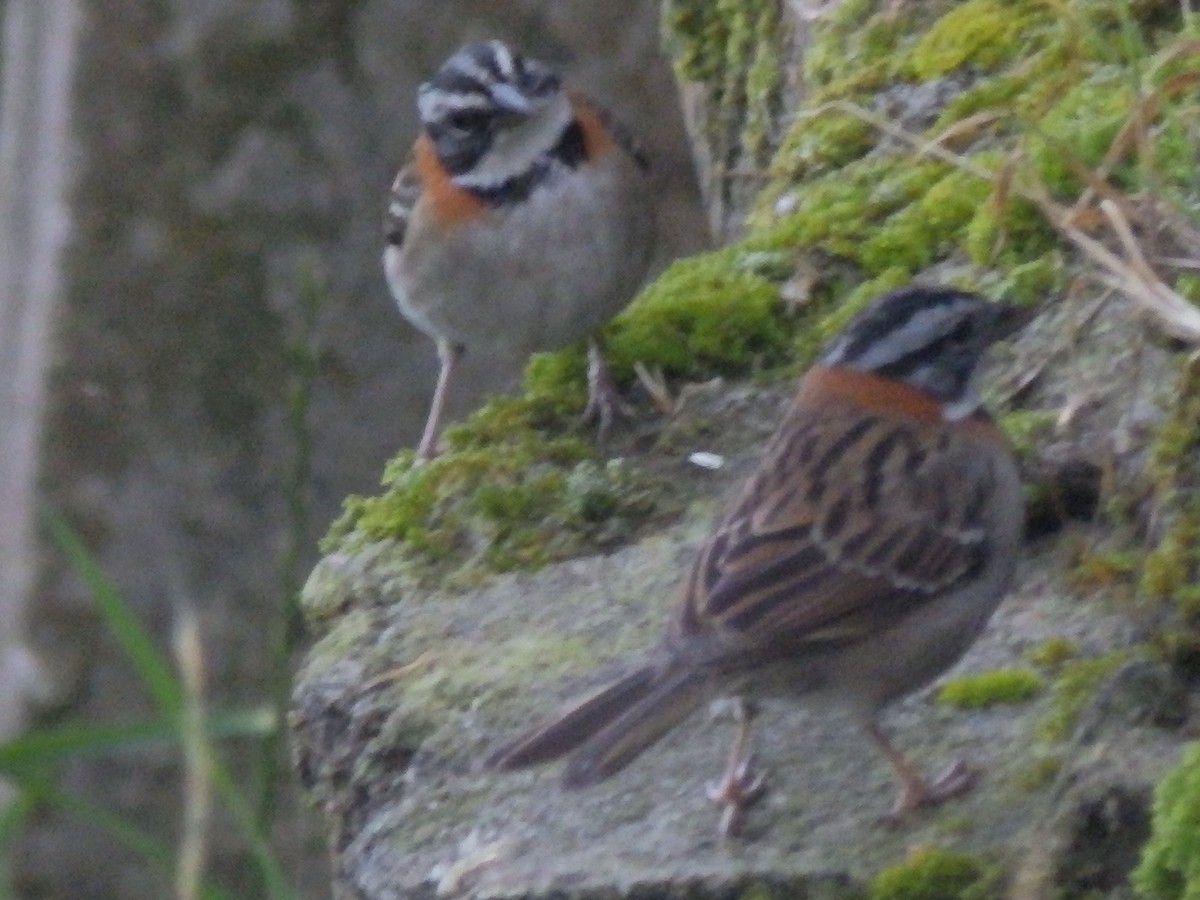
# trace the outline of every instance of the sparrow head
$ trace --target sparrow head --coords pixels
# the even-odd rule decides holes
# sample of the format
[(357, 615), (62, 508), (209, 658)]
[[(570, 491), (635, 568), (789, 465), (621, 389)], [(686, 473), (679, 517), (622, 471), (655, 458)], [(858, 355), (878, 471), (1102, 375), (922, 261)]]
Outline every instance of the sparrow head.
[(818, 361), (823, 365), (848, 367), (905, 383), (934, 397), (942, 404), (945, 419), (967, 418), (981, 407), (976, 374), (989, 347), (1022, 327), (1031, 318), (1027, 309), (988, 300), (976, 294), (952, 288), (913, 286), (886, 293), (858, 313), (838, 337), (827, 347)]
[(439, 160), (459, 186), (485, 189), (494, 188), (529, 171), (561, 138), (573, 119), (570, 105), (557, 74), (542, 63), (513, 52), (499, 40), (466, 45), (449, 58), (419, 91), (418, 106), (423, 127), (433, 144)]

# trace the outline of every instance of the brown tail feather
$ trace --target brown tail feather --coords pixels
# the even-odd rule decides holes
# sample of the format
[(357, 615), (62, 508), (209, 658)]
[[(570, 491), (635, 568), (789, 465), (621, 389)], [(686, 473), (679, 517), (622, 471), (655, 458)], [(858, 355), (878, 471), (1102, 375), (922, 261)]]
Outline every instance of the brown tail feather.
[(558, 758), (572, 751), (640, 700), (654, 683), (656, 667), (646, 666), (601, 689), (563, 713), (543, 722), (494, 751), (484, 763), (487, 768), (512, 769), (541, 764)]
[(568, 762), (563, 775), (564, 787), (581, 788), (597, 783), (618, 772), (690, 715), (708, 695), (704, 679), (693, 672), (680, 669), (661, 672), (640, 699), (587, 740)]
[(493, 752), (485, 762), (487, 768), (514, 769), (544, 763), (578, 750), (567, 766), (564, 776), (565, 787), (582, 787), (598, 782), (620, 770), (693, 711), (703, 697), (698, 679), (692, 673), (650, 665), (636, 671), (603, 689), (551, 721), (543, 723)]

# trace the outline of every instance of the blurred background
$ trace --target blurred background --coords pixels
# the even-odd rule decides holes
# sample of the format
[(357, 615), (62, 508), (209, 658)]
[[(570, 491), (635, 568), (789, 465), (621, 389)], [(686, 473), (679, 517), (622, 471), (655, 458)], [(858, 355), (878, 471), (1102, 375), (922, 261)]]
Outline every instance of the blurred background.
[[(498, 37), (548, 62), (618, 113), (651, 150), (661, 228), (660, 264), (705, 245), (707, 237), (670, 70), (659, 51), (658, 2), (645, 0), (0, 0), (0, 685), (0, 740), (7, 740), (3, 771), (15, 785), (0, 824), (6, 891), (20, 898), (155, 898), (170, 896), (183, 810), (178, 739), (136, 739), (128, 726), (161, 720), (172, 690), (147, 684), (152, 651), (168, 655), (182, 623), (194, 619), (209, 708), (262, 713), (233, 722), (218, 748), (297, 897), (329, 896), (322, 825), (300, 803), (275, 714), (286, 704), (289, 648), (301, 639), (289, 607), (345, 494), (373, 491), (385, 460), (419, 434), (437, 368), (432, 343), (401, 320), (380, 271), (381, 219), (388, 185), (414, 139), (416, 86), (464, 41)], [(268, 896), (236, 817), (218, 808), (205, 866), (226, 896)], [(454, 408), (472, 407), (486, 387), (517, 378), (512, 362), (475, 358), (464, 370)], [(153, 638), (138, 664), (138, 625)], [(125, 612), (136, 619), (124, 633), (111, 624)], [(52, 742), (18, 738), (30, 728)], [(97, 724), (117, 728), (106, 741)]]

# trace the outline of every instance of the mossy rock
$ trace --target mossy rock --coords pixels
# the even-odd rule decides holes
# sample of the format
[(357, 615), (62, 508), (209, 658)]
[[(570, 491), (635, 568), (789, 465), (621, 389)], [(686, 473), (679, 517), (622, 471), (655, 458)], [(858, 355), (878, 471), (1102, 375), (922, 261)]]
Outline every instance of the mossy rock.
[(998, 888), (994, 867), (973, 856), (936, 847), (923, 847), (912, 851), (906, 859), (879, 872), (871, 882), (868, 896), (869, 900), (984, 900), (999, 899), (1002, 895)]
[(938, 690), (937, 698), (939, 703), (963, 709), (982, 709), (998, 704), (1021, 703), (1032, 699), (1040, 693), (1043, 687), (1042, 680), (1035, 672), (1025, 669), (998, 669), (963, 676), (944, 682)]
[(1132, 882), (1140, 896), (1152, 900), (1195, 900), (1200, 897), (1200, 744), (1192, 743), (1185, 751), (1177, 767), (1167, 774), (1157, 787), (1154, 794), (1152, 835), (1145, 847), (1140, 865), (1133, 873)]

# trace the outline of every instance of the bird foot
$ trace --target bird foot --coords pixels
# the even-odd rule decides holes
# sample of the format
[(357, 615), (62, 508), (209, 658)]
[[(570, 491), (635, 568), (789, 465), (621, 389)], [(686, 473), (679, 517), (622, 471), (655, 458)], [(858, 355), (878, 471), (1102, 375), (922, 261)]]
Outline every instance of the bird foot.
[(633, 409), (621, 399), (620, 393), (604, 359), (597, 346), (593, 344), (589, 346), (587, 375), (588, 381), (588, 400), (582, 415), (583, 423), (597, 422), (599, 439), (603, 441), (615, 419), (632, 417)]
[(950, 799), (963, 795), (974, 787), (980, 774), (960, 760), (955, 762), (930, 783), (920, 780), (905, 784), (891, 812), (885, 816), (885, 823), (893, 826), (898, 824), (911, 813), (919, 808), (936, 806)]
[(765, 795), (767, 789), (764, 775), (755, 768), (756, 758), (752, 755), (731, 762), (720, 782), (710, 782), (706, 787), (706, 794), (709, 800), (722, 807), (719, 830), (722, 837), (734, 837), (740, 832), (747, 812)]

